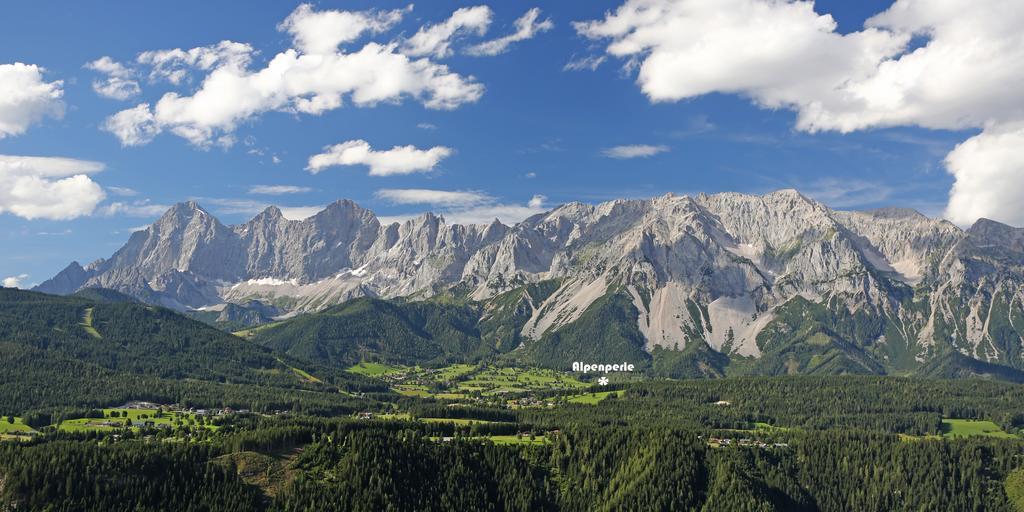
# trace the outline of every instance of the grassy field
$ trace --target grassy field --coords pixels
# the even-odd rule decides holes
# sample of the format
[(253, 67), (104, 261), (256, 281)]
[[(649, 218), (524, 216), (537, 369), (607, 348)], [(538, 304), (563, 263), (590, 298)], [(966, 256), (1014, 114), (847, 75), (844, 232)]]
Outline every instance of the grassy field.
[(403, 367), (371, 362), (363, 362), (347, 369), (348, 372), (371, 377), (376, 377), (406, 371), (407, 369)]
[[(126, 420), (151, 422), (155, 425), (174, 425), (176, 418), (186, 425), (199, 426), (195, 415), (184, 413), (165, 413), (163, 417), (158, 418), (154, 417), (157, 413), (157, 409), (103, 409), (104, 418), (82, 418), (67, 420), (60, 423), (57, 428), (62, 431), (71, 432), (96, 431), (109, 431), (122, 429)], [(204, 427), (215, 430), (217, 427), (213, 425), (204, 425)], [(110, 414), (116, 411), (118, 416), (114, 417)]]
[(98, 339), (102, 339), (102, 337), (98, 331), (94, 328), (93, 323), (93, 308), (86, 308), (83, 317), (82, 326), (85, 331), (92, 337)]
[(409, 421), (412, 419), (408, 413), (385, 413), (376, 415), (376, 418), (383, 420)]
[(314, 383), (321, 383), (322, 381), (305, 371), (301, 369), (289, 366), (283, 361), (279, 358), (276, 360), (290, 369), (301, 379), (307, 382)]
[(487, 439), (498, 445), (509, 445), (513, 444), (534, 445), (538, 445), (549, 444), (551, 441), (543, 435), (540, 435), (531, 440), (529, 436), (520, 437), (515, 435), (496, 435), (494, 436), (488, 436), (484, 439)]
[(949, 438), (979, 436), (986, 436), (1006, 438), (1016, 438), (1018, 437), (1004, 431), (997, 425), (991, 421), (979, 420), (953, 419), (943, 419), (943, 437)]
[(14, 423), (8, 421), (8, 417), (4, 416), (0, 418), (0, 440), (24, 440), (29, 439), (28, 435), (36, 431), (23, 423), (21, 417), (13, 417)]
[(480, 392), (485, 395), (490, 395), (508, 393), (517, 393), (538, 390), (549, 390), (553, 389), (572, 390), (584, 388), (588, 385), (581, 382), (570, 375), (549, 369), (529, 368), (531, 369), (515, 368), (488, 367), (474, 370), (464, 371), (462, 375), (468, 379), (458, 382), (457, 390), (464, 393)]
[[(466, 440), (485, 441), (490, 441), (497, 445), (539, 445), (550, 444), (552, 441), (543, 435), (535, 436), (532, 440), (529, 436), (505, 435), (495, 435), (491, 436), (484, 436), (468, 437), (460, 438)], [(435, 441), (439, 441), (443, 438), (437, 437), (430, 438)]]
[(272, 322), (264, 324), (258, 326), (233, 332), (232, 334), (239, 337), (244, 338), (250, 338), (258, 332), (262, 330), (277, 324), (278, 322)]
[(433, 396), (427, 388), (426, 386), (418, 385), (398, 385), (393, 388), (397, 393), (406, 396), (429, 397)]
[(775, 426), (768, 423), (760, 422), (754, 422), (755, 431), (778, 432), (784, 432), (793, 430), (792, 428), (786, 427)]
[(452, 418), (419, 418), (419, 421), (427, 423), (452, 423), (458, 425), (487, 424), (492, 423), (504, 423), (502, 422), (474, 419)]
[(448, 381), (453, 380), (477, 370), (477, 365), (467, 364), (453, 364), (440, 370), (436, 375), (437, 380), (444, 381)]
[(614, 391), (607, 391), (605, 392), (599, 392), (577, 395), (567, 398), (568, 403), (594, 405), (614, 394), (618, 397), (620, 392)]
[(436, 369), (416, 368), (365, 362), (351, 367), (347, 371), (370, 377), (394, 376), (392, 387), (395, 391), (406, 396), (428, 397), (451, 400), (462, 400), (476, 395), (491, 396), (513, 393), (554, 390), (577, 391), (589, 386), (569, 374), (549, 369), (502, 367), (468, 364), (455, 364)]
[(0, 434), (11, 434), (24, 433), (34, 431), (31, 427), (23, 424), (21, 417), (13, 417), (14, 422), (12, 423), (8, 422), (8, 417), (0, 417)]
[(1024, 469), (1017, 469), (1009, 474), (1004, 484), (1005, 491), (1011, 503), (1017, 511), (1024, 512)]

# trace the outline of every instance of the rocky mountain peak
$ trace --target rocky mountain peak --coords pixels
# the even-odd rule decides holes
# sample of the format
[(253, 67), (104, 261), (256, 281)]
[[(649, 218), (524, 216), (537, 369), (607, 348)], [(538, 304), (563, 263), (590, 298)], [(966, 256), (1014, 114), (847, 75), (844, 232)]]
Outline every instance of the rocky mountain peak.
[(990, 219), (982, 218), (976, 221), (967, 231), (969, 236), (975, 244), (982, 246), (988, 245), (992, 246), (996, 246), (1016, 252), (1024, 252), (1024, 228), (1013, 227)]
[(271, 205), (258, 215), (257, 218), (261, 217), (269, 219), (279, 219), (284, 217), (282, 211), (276, 206)]
[(922, 220), (928, 220), (928, 217), (916, 210), (911, 208), (893, 207), (885, 207), (870, 210), (866, 210), (862, 212), (873, 217), (883, 219), (899, 219)]
[[(176, 205), (147, 230), (137, 232), (110, 258), (84, 268), (74, 263), (38, 289), (65, 294), (83, 287), (110, 287), (145, 301), (183, 309), (256, 300), (275, 306), (282, 314), (316, 310), (360, 296), (424, 298), (456, 286), (482, 301), (529, 283), (557, 279), (557, 289), (523, 310), (531, 316), (520, 332), (528, 339), (538, 339), (570, 324), (609, 293), (625, 297), (648, 347), (683, 347), (692, 342), (708, 343), (714, 350), (759, 356), (758, 333), (772, 323), (778, 309), (797, 300), (854, 315), (863, 310), (895, 321), (893, 328), (866, 341), (888, 347), (899, 345), (917, 351), (908, 357), (925, 357), (935, 345), (952, 343), (956, 350), (985, 359), (1006, 357), (1006, 332), (989, 329), (988, 309), (1024, 304), (1024, 230), (982, 219), (966, 233), (950, 223), (906, 209), (888, 208), (866, 212), (834, 211), (790, 188), (761, 195), (725, 193), (614, 200), (598, 204), (568, 203), (509, 227), (496, 220), (486, 225), (447, 224), (440, 215), (430, 213), (382, 227), (374, 213), (349, 200), (336, 201), (304, 221), (287, 221), (277, 207), (269, 207), (245, 224), (227, 227), (192, 201)], [(906, 300), (919, 296), (911, 309)]]

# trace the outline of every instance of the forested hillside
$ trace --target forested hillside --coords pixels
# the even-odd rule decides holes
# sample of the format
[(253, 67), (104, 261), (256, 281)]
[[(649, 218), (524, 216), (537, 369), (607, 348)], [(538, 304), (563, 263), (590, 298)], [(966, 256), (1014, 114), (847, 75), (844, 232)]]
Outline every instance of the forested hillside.
[[(1, 289), (0, 293), (0, 510), (393, 510), (590, 511), (644, 510), (731, 511), (964, 510), (1013, 511), (1024, 494), (1024, 390), (1010, 370), (952, 354), (926, 364), (929, 379), (870, 375), (724, 376), (752, 360), (729, 361), (721, 353), (693, 344), (682, 350), (655, 349), (649, 364), (633, 375), (613, 375), (609, 386), (597, 386), (594, 377), (522, 365), (539, 356), (561, 361), (589, 342), (626, 359), (616, 346), (643, 351), (627, 325), (630, 303), (600, 300), (581, 316), (591, 328), (562, 328), (559, 340), (545, 337), (547, 354), (517, 337), (531, 300), (547, 293), (544, 288), (525, 286), (484, 304), (452, 295), (416, 302), (358, 299), (317, 314), (253, 328), (248, 341), (169, 311), (98, 289), (64, 297)], [(803, 323), (808, 317), (793, 314), (791, 326), (802, 336), (817, 336)], [(408, 360), (408, 367), (370, 361)], [(782, 342), (779, 354), (797, 354)]]
[(630, 510), (735, 511), (963, 510), (1016, 511), (1002, 484), (1021, 463), (1021, 442), (978, 438), (954, 442), (901, 440), (895, 435), (858, 431), (828, 431), (782, 436), (768, 445), (710, 447), (705, 436), (687, 430), (621, 427), (563, 429), (549, 442), (535, 445), (497, 444), (466, 437), (439, 438), (443, 430), (416, 423), (307, 421), (285, 422), (254, 431), (245, 426), (200, 445), (123, 440), (106, 447), (83, 441), (55, 441), (32, 446), (0, 445), (0, 501), (10, 509), (68, 509), (197, 510), (508, 511), (607, 511)]
[(311, 407), (344, 409), (346, 398), (339, 390), (385, 391), (381, 384), (315, 363), (300, 360), (260, 347), (165, 309), (138, 303), (100, 290), (66, 297), (0, 288), (0, 362), (5, 370), (0, 376), (0, 414), (15, 414), (31, 409), (62, 407), (99, 407), (136, 399), (264, 409), (283, 409), (302, 402)]

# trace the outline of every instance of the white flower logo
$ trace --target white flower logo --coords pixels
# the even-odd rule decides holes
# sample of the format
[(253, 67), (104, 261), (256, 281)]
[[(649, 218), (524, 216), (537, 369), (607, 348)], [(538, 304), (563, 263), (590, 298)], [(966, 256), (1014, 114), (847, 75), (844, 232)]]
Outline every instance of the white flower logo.
[(609, 382), (608, 378), (603, 376), (598, 379), (598, 384), (602, 386), (604, 386), (608, 384)]

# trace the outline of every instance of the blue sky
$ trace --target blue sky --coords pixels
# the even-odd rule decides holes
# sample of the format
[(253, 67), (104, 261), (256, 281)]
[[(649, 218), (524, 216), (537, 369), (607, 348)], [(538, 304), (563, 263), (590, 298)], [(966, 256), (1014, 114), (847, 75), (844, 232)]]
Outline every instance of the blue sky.
[[(287, 2), (106, 2), (101, 5), (70, 2), (4, 2), (0, 17), (11, 21), (0, 35), (0, 65), (18, 62), (38, 66), (43, 83), (60, 82), (62, 114), (40, 114), (20, 132), (0, 137), (0, 155), (68, 158), (103, 164), (86, 174), (104, 192), (89, 213), (61, 219), (21, 213), (0, 203), (0, 278), (14, 277), (22, 287), (47, 279), (72, 260), (86, 262), (108, 256), (126, 241), (132, 229), (152, 222), (166, 205), (194, 198), (227, 224), (244, 222), (267, 203), (308, 210), (347, 197), (391, 219), (431, 210), (446, 212), (449, 218), (472, 220), (498, 214), (509, 223), (528, 213), (570, 201), (598, 202), (615, 198), (727, 191), (760, 193), (791, 186), (836, 208), (855, 209), (894, 205), (912, 207), (934, 216), (944, 216), (954, 180), (944, 161), (957, 144), (978, 135), (989, 120), (948, 122), (921, 117), (864, 121), (852, 130), (801, 127), (800, 116), (811, 107), (787, 102), (771, 106), (776, 90), (717, 78), (708, 91), (666, 100), (642, 83), (636, 63), (678, 42), (663, 41), (632, 55), (614, 55), (610, 45), (625, 36), (589, 36), (572, 22), (603, 20), (630, 6), (620, 1), (493, 3), (486, 33), (465, 33), (451, 42), (451, 56), (417, 55), (484, 89), (477, 99), (462, 98), (451, 108), (430, 108), (427, 98), (401, 93), (374, 104), (358, 105), (346, 91), (341, 106), (310, 115), (279, 103), (237, 118), (230, 126), (218, 125), (199, 143), (171, 132), (189, 123), (166, 122), (150, 141), (128, 146), (105, 126), (109, 117), (145, 102), (154, 107), (167, 92), (191, 97), (215, 68), (185, 67), (187, 77), (177, 84), (151, 76), (152, 67), (137, 62), (142, 51), (206, 47), (228, 40), (251, 45), (253, 53), (240, 74), (261, 70), (278, 54), (299, 44), (282, 24), (300, 5)], [(401, 44), (426, 25), (444, 22), (457, 8), (484, 5), (478, 2), (424, 2), (409, 10), (404, 2), (323, 1), (312, 5), (310, 16), (331, 11), (397, 10), (388, 28), (343, 42), (340, 52), (355, 52), (371, 41)], [(411, 145), (418, 151), (447, 147), (448, 154), (427, 168), (371, 175), (368, 165), (333, 165), (311, 173), (309, 159), (329, 146), (362, 140), (376, 151)], [(864, 29), (865, 20), (888, 9), (891, 3), (833, 1), (814, 3), (815, 15), (831, 15), (838, 25), (830, 35), (835, 41)], [(541, 10), (536, 22), (550, 20), (552, 27), (510, 44), (498, 55), (472, 55), (474, 45), (516, 32), (515, 21), (533, 7)], [(85, 66), (105, 56), (125, 66), (125, 76), (141, 90), (124, 101), (101, 96), (93, 88), (111, 75)], [(929, 45), (929, 36), (907, 28), (907, 39), (890, 60)], [(603, 58), (595, 69), (566, 70), (569, 62)], [(291, 194), (253, 193), (256, 186), (289, 186)], [(427, 196), (381, 190), (455, 192), (463, 194)], [(729, 0), (745, 6), (758, 0)], [(784, 66), (768, 73), (788, 73)]]

